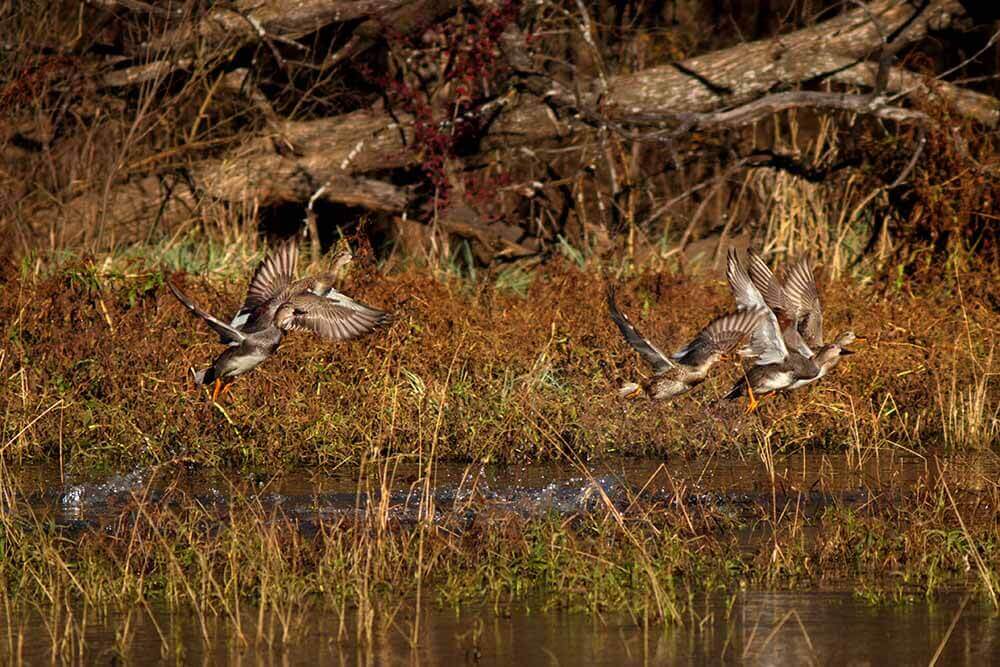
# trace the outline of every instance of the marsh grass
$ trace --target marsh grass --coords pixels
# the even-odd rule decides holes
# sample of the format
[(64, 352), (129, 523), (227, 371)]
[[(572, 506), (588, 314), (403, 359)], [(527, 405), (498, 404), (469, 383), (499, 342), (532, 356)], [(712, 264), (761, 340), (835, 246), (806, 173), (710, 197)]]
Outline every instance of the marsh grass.
[[(433, 455), (444, 460), (505, 462), (633, 455), (750, 453), (764, 434), (787, 452), (799, 447), (849, 452), (857, 465), (892, 448), (919, 453), (941, 445), (956, 451), (988, 448), (998, 435), (996, 346), (997, 314), (981, 301), (954, 297), (995, 292), (989, 272), (969, 272), (907, 292), (835, 282), (825, 285), (826, 325), (831, 332), (850, 328), (871, 339), (821, 383), (795, 394), (769, 400), (753, 418), (743, 417), (740, 404), (717, 400), (740, 371), (723, 363), (706, 385), (668, 406), (618, 402), (612, 388), (648, 372), (606, 319), (601, 272), (560, 262), (532, 271), (530, 281), (467, 279), (362, 263), (346, 277), (345, 291), (396, 314), (393, 327), (352, 343), (333, 345), (291, 335), (277, 356), (235, 385), (230, 399), (215, 407), (185, 382), (186, 368), (208, 363), (219, 350), (208, 331), (184, 311), (164, 287), (167, 279), (178, 280), (208, 309), (224, 316), (236, 309), (250, 267), (262, 251), (252, 243), (201, 244), (192, 239), (177, 239), (102, 257), (37, 256), (12, 274), (0, 290), (1, 455), (6, 462), (55, 461), (76, 466), (115, 466), (123, 462), (158, 463), (180, 457), (210, 465), (266, 466), (359, 464), (365, 454)], [(668, 349), (691, 336), (703, 322), (731, 306), (722, 280), (641, 273), (622, 279), (621, 305), (651, 339)]]
[[(317, 517), (307, 523), (261, 504), (267, 489), (229, 477), (222, 485), (222, 503), (210, 503), (186, 490), (171, 466), (155, 470), (142, 487), (94, 525), (60, 527), (27, 505), (28, 498), (9, 475), (2, 481), (9, 509), (0, 515), (0, 577), (5, 618), (4, 661), (16, 664), (24, 639), (15, 620), (33, 615), (45, 630), (52, 655), (86, 656), (86, 626), (109, 612), (119, 617), (114, 643), (117, 654), (128, 655), (134, 624), (154, 606), (187, 618), (206, 647), (222, 641), (274, 651), (304, 640), (316, 618), (339, 619), (335, 640), (365, 646), (388, 630), (420, 640), (420, 610), (411, 604), (420, 591), (426, 604), (455, 608), (469, 603), (488, 606), (499, 613), (530, 601), (534, 608), (626, 613), (638, 626), (687, 623), (696, 596), (743, 586), (777, 588), (854, 587), (874, 604), (894, 604), (970, 585), (988, 600), (995, 598), (1000, 540), (997, 530), (998, 484), (947, 462), (929, 463), (924, 474), (908, 485), (888, 480), (870, 491), (872, 501), (857, 505), (835, 504), (817, 512), (796, 484), (813, 478), (791, 457), (776, 458), (764, 478), (770, 480), (768, 494), (736, 516), (720, 507), (692, 502), (688, 484), (660, 465), (641, 486), (612, 502), (586, 467), (579, 465), (586, 509), (569, 515), (496, 513), (477, 494), (477, 471), (469, 465), (459, 486), (470, 492), (452, 508), (436, 508), (431, 521), (425, 486), (433, 465), (409, 484), (420, 510), (408, 518), (382, 499), (364, 511)], [(399, 455), (369, 459), (359, 475), (359, 492), (398, 488)], [(169, 635), (161, 632), (161, 652), (166, 657), (179, 650)], [(656, 486), (672, 491), (666, 500), (645, 497), (643, 490)], [(149, 491), (157, 480), (164, 491), (154, 497)], [(833, 482), (821, 471), (818, 485)]]

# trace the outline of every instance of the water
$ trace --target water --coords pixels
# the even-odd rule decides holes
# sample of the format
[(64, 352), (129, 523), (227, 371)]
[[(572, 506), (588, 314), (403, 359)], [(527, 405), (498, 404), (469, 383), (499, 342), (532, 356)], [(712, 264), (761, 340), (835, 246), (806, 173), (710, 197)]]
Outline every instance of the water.
[[(418, 665), (503, 664), (534, 665), (717, 664), (721, 662), (772, 665), (832, 664), (843, 665), (911, 664), (968, 665), (1000, 664), (1000, 618), (982, 598), (958, 592), (929, 601), (920, 597), (896, 605), (874, 606), (857, 597), (846, 584), (842, 590), (795, 592), (744, 590), (694, 600), (681, 625), (665, 627), (620, 614), (586, 614), (541, 610), (529, 600), (503, 609), (466, 607), (459, 612), (424, 604), (420, 609), (417, 642), (413, 642), (416, 609), (412, 600), (402, 600), (390, 623), (376, 622), (370, 642), (358, 640), (358, 621), (352, 610), (340, 613), (318, 610), (304, 616), (287, 643), (273, 642), (280, 621), (244, 608), (240, 623), (213, 616), (203, 628), (193, 614), (154, 605), (139, 606), (128, 612), (77, 608), (56, 623), (41, 610), (0, 610), (0, 651), (5, 663), (50, 664), (56, 640), (55, 661), (70, 664), (325, 664)], [(717, 510), (747, 521), (792, 507), (805, 518), (833, 504), (855, 506), (902, 497), (915, 488), (945, 480), (953, 491), (975, 492), (998, 478), (997, 456), (940, 461), (917, 456), (891, 456), (852, 466), (844, 456), (803, 455), (778, 460), (770, 470), (757, 460), (631, 461), (574, 468), (558, 464), (520, 467), (436, 466), (431, 487), (434, 517), (454, 525), (484, 512), (529, 516), (603, 511), (609, 503), (623, 511), (639, 499)], [(379, 509), (403, 522), (415, 521), (429, 511), (421, 467), (405, 461), (387, 468), (319, 474), (304, 471), (276, 476), (213, 471), (175, 466), (143, 468), (97, 478), (79, 477), (43, 466), (17, 471), (18, 501), (0, 508), (6, 512), (31, 512), (62, 527), (68, 535), (113, 521), (139, 497), (154, 502), (174, 502), (180, 493), (223, 517), (235, 497), (258, 503), (269, 515), (293, 518), (306, 533), (323, 521)], [(273, 644), (257, 638), (257, 627), (264, 627)]]
[[(637, 498), (707, 507), (739, 514), (758, 514), (793, 504), (806, 516), (833, 503), (850, 506), (905, 493), (943, 474), (953, 488), (980, 489), (1000, 474), (997, 456), (953, 457), (941, 462), (921, 456), (888, 456), (851, 466), (845, 457), (810, 454), (777, 460), (772, 472), (758, 461), (720, 460), (669, 461), (633, 460), (576, 467), (556, 463), (521, 467), (436, 465), (431, 487), (434, 510), (439, 513), (512, 512), (525, 516), (550, 513), (569, 514), (602, 507), (607, 500), (623, 509)], [(372, 506), (384, 507), (395, 518), (405, 520), (420, 517), (425, 499), (422, 467), (404, 462), (359, 474), (355, 469), (326, 473), (294, 471), (279, 475), (209, 471), (172, 465), (142, 468), (98, 478), (78, 478), (52, 467), (27, 467), (17, 471), (19, 495), (36, 514), (65, 525), (95, 523), (115, 516), (134, 496), (154, 501), (178, 492), (196, 498), (202, 505), (224, 511), (234, 495), (257, 502), (266, 512), (277, 510), (307, 526), (310, 522), (368, 511)]]
[[(113, 658), (136, 664), (320, 665), (325, 664), (415, 665), (456, 667), (464, 664), (537, 666), (560, 665), (654, 665), (742, 663), (760, 665), (927, 665), (937, 653), (939, 665), (990, 665), (1000, 660), (1000, 620), (991, 608), (959, 596), (947, 596), (933, 604), (925, 602), (890, 608), (872, 607), (844, 592), (785, 593), (743, 592), (732, 597), (714, 596), (696, 605), (696, 616), (681, 626), (643, 628), (641, 621), (618, 615), (594, 616), (556, 612), (539, 613), (517, 608), (498, 614), (490, 610), (454, 612), (430, 608), (422, 612), (418, 645), (411, 644), (413, 613), (400, 613), (392, 626), (376, 628), (371, 646), (354, 641), (352, 619), (347, 619), (344, 633), (337, 632), (342, 620), (335, 615), (313, 615), (307, 628), (286, 646), (253, 641), (253, 611), (249, 609), (244, 630), (250, 640), (242, 646), (232, 623), (209, 623), (210, 645), (205, 644), (200, 626), (189, 616), (155, 608), (134, 613), (128, 621), (130, 640), (123, 656), (116, 651), (116, 637), (127, 620), (121, 613), (92, 618), (83, 626), (84, 658), (64, 646), (58, 655), (60, 663), (115, 664)], [(50, 664), (51, 650), (43, 622), (36, 621), (22, 638), (20, 658), (26, 664)]]

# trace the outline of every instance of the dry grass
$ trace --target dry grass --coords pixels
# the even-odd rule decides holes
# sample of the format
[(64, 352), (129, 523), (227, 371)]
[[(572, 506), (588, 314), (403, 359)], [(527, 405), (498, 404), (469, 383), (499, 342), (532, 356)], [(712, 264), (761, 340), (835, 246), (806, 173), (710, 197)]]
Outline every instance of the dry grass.
[[(833, 333), (849, 328), (873, 339), (816, 387), (770, 402), (758, 417), (744, 418), (737, 404), (717, 402), (738, 370), (723, 365), (707, 385), (669, 405), (620, 403), (613, 388), (647, 371), (606, 318), (600, 274), (558, 263), (536, 272), (523, 297), (482, 280), (473, 283), (406, 268), (381, 274), (363, 266), (348, 277), (347, 291), (397, 314), (392, 329), (353, 343), (330, 346), (307, 336), (291, 336), (277, 356), (236, 384), (230, 400), (216, 406), (185, 384), (186, 368), (208, 363), (219, 350), (208, 331), (179, 306), (164, 287), (165, 272), (143, 259), (110, 259), (29, 265), (0, 291), (0, 318), (5, 323), (0, 358), (3, 381), (2, 455), (7, 462), (58, 459), (76, 464), (159, 463), (179, 457), (210, 464), (265, 465), (358, 463), (368, 453), (433, 453), (438, 458), (471, 461), (555, 460), (563, 450), (587, 457), (749, 451), (762, 427), (785, 452), (799, 448), (855, 451), (860, 461), (879, 449), (988, 448), (997, 430), (995, 344), (999, 318), (987, 304), (997, 291), (988, 273), (970, 273), (924, 287), (916, 293), (833, 282), (825, 288), (827, 330)], [(656, 273), (625, 280), (621, 304), (643, 331), (667, 348), (685, 341), (709, 318), (732, 306), (723, 281), (713, 277), (689, 278)], [(236, 245), (208, 254), (210, 274), (176, 277), (209, 309), (224, 314), (235, 308), (252, 253)], [(957, 300), (960, 279), (963, 292), (983, 298)], [(214, 265), (222, 280), (210, 278)]]
[[(120, 654), (129, 651), (129, 615), (149, 613), (151, 604), (189, 618), (206, 647), (221, 641), (276, 650), (303, 640), (318, 621), (327, 623), (335, 641), (366, 645), (390, 628), (419, 637), (421, 605), (410, 606), (421, 590), (425, 603), (454, 607), (473, 602), (501, 611), (531, 599), (534, 608), (626, 613), (638, 624), (685, 623), (695, 594), (744, 587), (811, 589), (849, 586), (875, 604), (897, 603), (962, 587), (972, 587), (988, 600), (997, 593), (999, 487), (987, 472), (997, 465), (987, 460), (985, 474), (933, 461), (913, 480), (870, 480), (862, 490), (868, 500), (815, 505), (814, 490), (834, 483), (828, 472), (799, 470), (795, 456), (771, 461), (769, 489), (734, 508), (704, 502), (663, 465), (640, 487), (612, 500), (598, 489), (580, 509), (568, 515), (527, 515), (493, 510), (471, 483), (468, 496), (454, 506), (432, 511), (425, 497), (417, 514), (407, 514), (381, 501), (364, 513), (295, 517), (263, 506), (261, 488), (237, 476), (220, 476), (222, 502), (208, 502), (188, 487), (176, 467), (162, 467), (90, 525), (60, 527), (28, 508), (29, 496), (4, 469), (0, 483), (13, 511), (0, 514), (2, 602), (7, 620), (34, 618), (33, 626), (46, 628), (52, 655), (87, 655), (86, 619), (113, 611), (124, 619), (115, 638)], [(398, 488), (397, 468), (403, 456), (371, 458), (359, 470), (358, 491)], [(24, 625), (6, 623), (0, 649), (7, 662), (16, 662)], [(183, 651), (176, 637), (162, 634), (163, 655)], [(645, 488), (669, 488), (667, 496), (644, 495)], [(411, 485), (419, 490), (424, 474)]]

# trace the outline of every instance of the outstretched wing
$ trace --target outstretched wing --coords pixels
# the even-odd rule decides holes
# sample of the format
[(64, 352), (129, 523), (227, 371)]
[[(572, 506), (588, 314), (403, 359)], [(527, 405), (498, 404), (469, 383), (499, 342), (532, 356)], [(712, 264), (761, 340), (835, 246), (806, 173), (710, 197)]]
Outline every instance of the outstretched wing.
[(750, 337), (748, 353), (741, 351), (744, 356), (754, 357), (754, 362), (757, 366), (783, 362), (787, 358), (788, 353), (784, 338), (773, 311), (766, 309), (766, 313), (759, 319)]
[(738, 309), (768, 308), (768, 305), (761, 293), (739, 260), (735, 249), (730, 248), (727, 258), (727, 279)]
[(801, 258), (789, 271), (786, 277), (784, 289), (786, 297), (790, 304), (798, 330), (808, 345), (817, 348), (822, 345), (823, 331), (823, 314), (818, 292), (811, 266), (806, 258)]
[(171, 282), (167, 280), (167, 285), (176, 298), (188, 309), (193, 313), (204, 320), (214, 330), (218, 333), (223, 343), (231, 345), (237, 344), (244, 340), (244, 334), (231, 326), (219, 320), (199, 307), (182, 292)]
[(298, 244), (294, 238), (284, 242), (268, 254), (257, 267), (250, 281), (244, 303), (231, 322), (232, 327), (242, 327), (256, 309), (283, 291), (292, 283), (297, 262)]
[(656, 374), (665, 372), (674, 366), (670, 359), (646, 338), (640, 334), (627, 317), (618, 310), (615, 299), (615, 288), (611, 285), (607, 285), (607, 303), (610, 317), (615, 323), (628, 343), (653, 369)]
[(749, 260), (749, 276), (755, 286), (761, 294), (768, 307), (781, 317), (785, 313), (787, 306), (785, 293), (781, 283), (777, 280), (764, 260), (755, 252), (751, 250), (748, 254)]
[(672, 356), (674, 359), (688, 366), (700, 366), (715, 355), (732, 353), (743, 347), (751, 337), (759, 322), (765, 315), (766, 308), (751, 308), (741, 310), (718, 317), (701, 330), (693, 340)]
[(391, 317), (387, 312), (376, 309), (354, 300), (332, 289), (326, 291), (327, 296), (319, 296), (310, 292), (298, 294), (289, 299), (290, 315), (274, 323), (282, 329), (289, 330), (310, 331), (330, 340), (349, 340), (369, 332), (389, 322)]
[[(739, 310), (761, 310), (761, 315), (753, 330), (749, 340), (749, 346), (739, 350), (741, 356), (756, 357), (755, 363), (760, 364), (778, 363), (787, 357), (787, 350), (775, 311), (762, 294), (757, 285), (739, 261), (734, 250), (731, 249), (728, 256), (727, 271), (727, 278)], [(757, 259), (770, 276), (770, 272), (757, 256)], [(772, 276), (769, 280), (777, 285)], [(756, 255), (751, 255), (751, 262)]]

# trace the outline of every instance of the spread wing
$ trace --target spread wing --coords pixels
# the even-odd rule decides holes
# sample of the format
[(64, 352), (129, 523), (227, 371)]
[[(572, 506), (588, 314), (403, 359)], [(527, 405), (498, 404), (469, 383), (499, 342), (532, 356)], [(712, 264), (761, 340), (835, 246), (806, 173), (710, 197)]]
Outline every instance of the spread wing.
[[(731, 249), (728, 256), (727, 271), (727, 278), (739, 310), (760, 310), (761, 315), (754, 328), (749, 340), (749, 348), (740, 348), (739, 353), (743, 356), (757, 357), (755, 363), (760, 365), (781, 362), (787, 355), (787, 350), (775, 312), (738, 259), (734, 250)], [(758, 256), (757, 259), (770, 276), (770, 271)], [(752, 263), (756, 255), (751, 255)], [(776, 284), (771, 275), (771, 282)]]
[(682, 364), (698, 367), (714, 355), (731, 353), (744, 346), (758, 327), (758, 322), (764, 317), (766, 309), (755, 308), (742, 310), (718, 317), (710, 323), (689, 343), (672, 356)]
[(738, 259), (735, 249), (730, 248), (727, 258), (727, 279), (738, 309), (768, 308), (768, 305), (758, 288)]
[(204, 320), (210, 327), (218, 333), (223, 343), (231, 345), (237, 344), (243, 341), (245, 337), (244, 334), (231, 326), (219, 320), (199, 307), (182, 292), (171, 282), (167, 280), (167, 285), (176, 298), (188, 309), (193, 313)]
[(230, 324), (234, 327), (242, 327), (248, 320), (252, 312), (287, 288), (292, 282), (297, 261), (298, 247), (296, 240), (292, 239), (283, 243), (267, 255), (257, 267), (251, 279), (247, 290), (247, 294), (243, 305)]
[(764, 365), (783, 362), (788, 356), (787, 348), (776, 318), (772, 310), (768, 309), (766, 313), (759, 319), (751, 335), (749, 344), (750, 352), (747, 356), (755, 357), (754, 364), (759, 365)]
[(665, 372), (674, 366), (670, 359), (646, 338), (640, 334), (627, 317), (618, 310), (615, 299), (615, 288), (608, 284), (607, 291), (607, 303), (610, 316), (617, 326), (628, 343), (653, 369), (656, 374)]
[(785, 291), (781, 284), (775, 277), (763, 259), (755, 252), (749, 251), (749, 276), (755, 286), (761, 294), (768, 307), (780, 315), (785, 313), (787, 307)]
[(811, 266), (807, 259), (801, 258), (789, 271), (786, 277), (784, 290), (791, 307), (798, 330), (808, 345), (817, 348), (822, 345), (823, 331), (823, 317), (821, 304)]
[(331, 288), (327, 292), (328, 296), (319, 296), (310, 292), (306, 292), (293, 296), (287, 303), (291, 308), (291, 313), (285, 321), (275, 323), (280, 327), (286, 330), (310, 331), (330, 340), (347, 340), (355, 338), (387, 323), (390, 319), (389, 313), (367, 306), (344, 295)]

